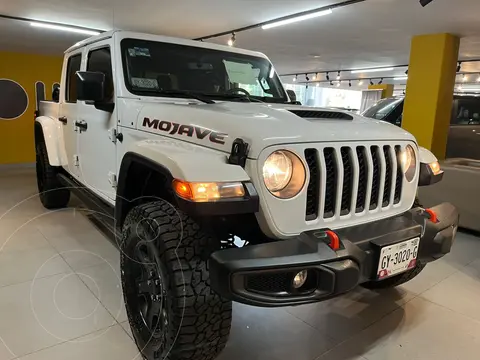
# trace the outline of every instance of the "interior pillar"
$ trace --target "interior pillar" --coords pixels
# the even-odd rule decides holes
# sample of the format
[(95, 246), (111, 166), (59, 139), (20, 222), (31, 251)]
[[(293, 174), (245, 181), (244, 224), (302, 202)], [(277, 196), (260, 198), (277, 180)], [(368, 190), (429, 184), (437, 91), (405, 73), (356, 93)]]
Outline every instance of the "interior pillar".
[(393, 84), (377, 84), (375, 85), (369, 85), (368, 89), (371, 90), (382, 90), (382, 99), (385, 98), (391, 97), (393, 96), (394, 86)]
[(402, 123), (402, 127), (414, 135), (418, 141), (419, 145), (431, 150), (439, 159), (444, 159), (450, 123), (458, 57), (460, 38), (451, 34), (443, 33), (439, 34), (420, 35), (413, 37), (411, 44), (410, 60)]

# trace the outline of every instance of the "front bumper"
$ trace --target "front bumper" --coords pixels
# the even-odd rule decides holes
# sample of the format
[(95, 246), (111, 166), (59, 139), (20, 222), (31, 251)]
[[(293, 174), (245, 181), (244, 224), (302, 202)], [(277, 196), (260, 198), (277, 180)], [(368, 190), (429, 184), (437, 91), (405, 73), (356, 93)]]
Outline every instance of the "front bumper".
[[(224, 297), (235, 301), (252, 305), (269, 307), (295, 305), (325, 300), (349, 291), (361, 283), (376, 280), (376, 272), (382, 247), (419, 237), (420, 241), (417, 260), (425, 264), (441, 257), (449, 252), (453, 243), (458, 225), (458, 212), (452, 204), (444, 203), (431, 209), (437, 216), (437, 222), (429, 221), (429, 215), (420, 208), (413, 209), (399, 216), (336, 231), (342, 245), (336, 252), (330, 248), (326, 239), (324, 230), (304, 232), (294, 239), (249, 246), (237, 249), (220, 250), (211, 255), (210, 264), (211, 287), (218, 293)], [(295, 290), (290, 285), (295, 274), (302, 270), (308, 270), (308, 277), (311, 282), (304, 291)]]

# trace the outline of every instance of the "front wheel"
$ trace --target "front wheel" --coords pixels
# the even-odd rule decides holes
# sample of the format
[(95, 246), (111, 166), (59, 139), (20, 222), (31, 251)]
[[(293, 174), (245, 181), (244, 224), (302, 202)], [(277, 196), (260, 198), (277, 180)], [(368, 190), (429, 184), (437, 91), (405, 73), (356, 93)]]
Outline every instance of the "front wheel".
[(199, 225), (185, 214), (177, 210), (167, 202), (158, 201), (144, 204), (133, 208), (128, 214), (123, 227), (121, 247), (121, 273), (124, 298), (129, 321), (137, 346), (145, 358), (162, 360), (166, 358), (173, 360), (196, 359), (213, 360), (225, 346), (230, 332), (232, 308), (231, 302), (222, 298), (210, 288), (209, 266), (208, 259), (211, 253), (218, 247), (219, 243), (201, 229)]

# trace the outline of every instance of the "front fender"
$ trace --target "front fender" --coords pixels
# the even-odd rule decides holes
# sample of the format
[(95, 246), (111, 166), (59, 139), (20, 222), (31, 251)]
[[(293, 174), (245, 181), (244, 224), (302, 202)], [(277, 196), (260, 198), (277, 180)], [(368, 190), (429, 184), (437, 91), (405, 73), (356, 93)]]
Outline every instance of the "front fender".
[(438, 161), (434, 154), (429, 150), (423, 147), (419, 146), (419, 157), (420, 163), (427, 164), (429, 164)]
[(36, 141), (40, 140), (39, 136), (43, 136), (43, 139), (46, 145), (48, 155), (48, 159), (51, 166), (66, 166), (68, 162), (67, 156), (65, 150), (62, 125), (60, 122), (53, 118), (45, 116), (40, 116), (35, 119), (35, 137)]
[(144, 140), (132, 144), (126, 152), (135, 153), (153, 161), (168, 170), (173, 178), (193, 182), (222, 182), (249, 181), (250, 177), (242, 167), (228, 163), (226, 154), (215, 150), (207, 149), (203, 147), (183, 142), (168, 140)]

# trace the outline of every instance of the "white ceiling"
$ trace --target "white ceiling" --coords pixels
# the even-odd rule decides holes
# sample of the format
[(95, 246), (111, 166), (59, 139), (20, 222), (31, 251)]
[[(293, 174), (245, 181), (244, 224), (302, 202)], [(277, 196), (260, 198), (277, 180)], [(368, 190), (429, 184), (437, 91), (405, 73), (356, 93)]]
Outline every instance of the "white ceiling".
[[(420, 7), (419, 0), (367, 0), (364, 2), (337, 9), (330, 15), (268, 30), (254, 29), (237, 34), (236, 46), (264, 52), (272, 59), (279, 73), (311, 73), (315, 71), (375, 67), (408, 63), (411, 37), (418, 34), (449, 32), (462, 36), (460, 59), (480, 58), (480, 0), (435, 0), (425, 8)], [(342, 0), (200, 0), (137, 0), (0, 0), (0, 14), (62, 23), (104, 30), (116, 28), (191, 38), (199, 37), (265, 21), (298, 12), (341, 2)], [(63, 50), (84, 37), (78, 35), (30, 27), (28, 23), (0, 18), (0, 50), (55, 54), (61, 54)], [(467, 63), (462, 66), (463, 71), (480, 72), (480, 63)], [(375, 76), (391, 76), (404, 75), (405, 68), (396, 71)], [(208, 40), (225, 44), (227, 36)]]

